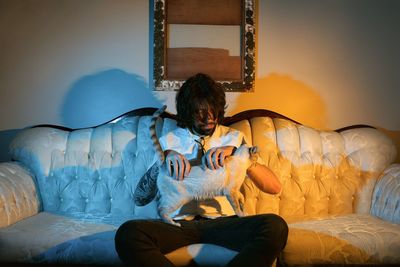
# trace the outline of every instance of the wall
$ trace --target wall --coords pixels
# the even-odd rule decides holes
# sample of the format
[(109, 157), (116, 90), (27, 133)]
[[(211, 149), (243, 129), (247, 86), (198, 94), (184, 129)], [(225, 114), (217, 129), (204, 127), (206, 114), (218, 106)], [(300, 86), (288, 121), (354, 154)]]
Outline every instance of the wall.
[[(151, 77), (151, 38), (149, 10), (149, 2), (145, 0), (0, 0), (0, 160), (9, 160), (6, 152), (8, 143), (19, 129), (38, 124), (55, 124), (75, 128), (93, 126), (107, 121), (134, 108), (167, 104), (170, 112), (174, 112), (174, 92), (153, 92), (149, 81)], [(255, 93), (228, 93), (227, 98), (229, 104), (227, 114), (231, 115), (245, 109), (264, 108), (278, 112), (304, 124), (322, 129), (334, 129), (356, 124), (368, 124), (381, 128), (397, 142), (400, 150), (400, 109), (396, 103), (400, 97), (400, 79), (397, 74), (400, 64), (400, 34), (396, 27), (400, 22), (400, 2), (395, 0), (336, 0), (332, 1), (310, 0), (295, 1), (291, 0), (259, 0), (257, 18), (257, 75)]]

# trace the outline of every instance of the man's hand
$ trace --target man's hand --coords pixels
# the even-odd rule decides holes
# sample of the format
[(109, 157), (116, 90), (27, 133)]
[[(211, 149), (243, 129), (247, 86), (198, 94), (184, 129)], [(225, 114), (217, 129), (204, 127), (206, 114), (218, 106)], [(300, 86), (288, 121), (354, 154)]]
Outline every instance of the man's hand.
[(174, 178), (179, 181), (184, 179), (185, 175), (186, 177), (190, 171), (191, 167), (190, 163), (189, 162), (185, 156), (173, 150), (168, 150), (164, 152), (166, 156), (165, 164), (166, 164), (168, 175)]
[(224, 166), (225, 158), (231, 155), (232, 154), (235, 147), (233, 146), (225, 146), (223, 147), (218, 147), (212, 148), (206, 152), (204, 156), (202, 158), (202, 166), (208, 168), (212, 170), (219, 169), (219, 168)]

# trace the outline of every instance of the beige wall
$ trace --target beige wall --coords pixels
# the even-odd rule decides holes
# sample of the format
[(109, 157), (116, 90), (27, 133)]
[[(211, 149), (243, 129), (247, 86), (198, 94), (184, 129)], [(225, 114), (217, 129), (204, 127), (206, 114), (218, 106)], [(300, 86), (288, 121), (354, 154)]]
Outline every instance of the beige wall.
[(0, 119), (0, 129), (19, 128), (34, 124), (47, 123), (64, 125), (61, 108), (73, 84), (85, 76), (109, 69), (120, 69), (129, 73), (137, 74), (147, 80), (149, 71), (149, 40), (149, 13), (148, 0), (89, 0), (85, 1), (75, 0), (0, 0), (0, 32), (1, 36), (0, 63), (0, 89), (0, 106), (2, 111)]
[[(105, 121), (134, 108), (164, 103), (168, 104), (170, 112), (175, 112), (173, 92), (154, 93), (148, 85), (150, 75), (149, 48), (149, 2), (145, 0), (0, 0), (0, 133), (29, 126), (42, 123), (63, 125), (69, 127), (85, 127)], [(257, 15), (257, 75), (255, 93), (228, 93), (228, 116), (246, 109), (260, 108), (271, 109), (304, 124), (321, 129), (334, 129), (356, 124), (368, 124), (384, 129), (400, 145), (400, 109), (398, 103), (400, 96), (400, 79), (397, 72), (400, 68), (400, 35), (398, 30), (400, 5), (396, 0), (377, 1), (373, 0), (341, 0), (329, 1), (307, 0), (298, 1), (280, 0), (259, 0)], [(102, 112), (100, 117), (81, 117), (80, 124), (68, 118), (71, 109), (65, 108), (66, 102), (75, 103), (71, 96), (78, 96), (83, 81), (90, 81), (108, 70), (113, 70), (113, 80), (123, 75), (128, 78), (142, 79), (147, 85), (134, 94), (143, 97), (139, 100), (135, 97), (119, 102), (98, 105)], [(101, 114), (97, 110), (93, 109), (93, 114)]]

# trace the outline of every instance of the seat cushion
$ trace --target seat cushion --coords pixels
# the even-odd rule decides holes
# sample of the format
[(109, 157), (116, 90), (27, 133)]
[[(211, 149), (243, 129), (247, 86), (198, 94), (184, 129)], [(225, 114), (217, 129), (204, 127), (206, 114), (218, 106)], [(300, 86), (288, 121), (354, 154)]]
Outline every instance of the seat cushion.
[[(120, 224), (129, 218), (82, 216), (77, 213), (77, 218), (43, 212), (5, 228), (0, 228), (0, 262), (14, 261), (25, 262), (60, 263), (73, 263), (122, 265), (115, 250), (114, 243), (115, 231)], [(322, 264), (326, 263), (345, 264), (384, 263), (399, 263), (400, 239), (400, 226), (369, 215), (362, 215), (353, 214), (344, 216), (321, 219), (307, 218), (303, 221), (299, 218), (287, 218), (289, 225), (289, 237), (287, 245), (282, 254), (281, 261), (288, 265), (295, 264)], [(229, 261), (236, 253), (213, 245), (195, 244), (171, 253), (167, 256), (174, 262), (179, 265), (190, 261), (190, 257), (201, 264), (217, 259), (219, 263)], [(213, 265), (219, 265), (213, 261)]]
[(282, 260), (289, 265), (294, 264), (319, 264), (332, 263), (339, 264), (396, 263), (400, 263), (400, 225), (390, 223), (369, 215), (352, 214), (344, 216), (299, 222), (289, 224), (289, 236), (287, 245), (283, 253)]
[(89, 220), (76, 219), (44, 212), (41, 213), (16, 223), (8, 227), (0, 229), (0, 262), (55, 262), (64, 263), (68, 262), (103, 263), (109, 263), (118, 264), (120, 261), (114, 249), (114, 237), (117, 226), (111, 224), (95, 223)]
[[(42, 212), (5, 228), (0, 228), (0, 262), (22, 262), (74, 264), (84, 263), (85, 264), (94, 264), (110, 266), (118, 266), (122, 264), (115, 250), (115, 246), (114, 239), (116, 230), (124, 221), (135, 218), (109, 216), (97, 216), (86, 214), (79, 212), (75, 214), (55, 214), (46, 212)], [(193, 260), (201, 265), (223, 266), (231, 259), (235, 256), (237, 252), (214, 245), (208, 244), (193, 244), (193, 245), (181, 248), (166, 256), (177, 266), (182, 266)]]

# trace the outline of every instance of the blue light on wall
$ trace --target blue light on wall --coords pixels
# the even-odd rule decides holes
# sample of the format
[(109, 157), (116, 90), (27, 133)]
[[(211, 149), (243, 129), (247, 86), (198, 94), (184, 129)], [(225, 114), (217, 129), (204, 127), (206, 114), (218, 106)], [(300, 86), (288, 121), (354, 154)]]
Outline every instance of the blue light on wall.
[(112, 69), (85, 76), (75, 82), (68, 91), (61, 109), (61, 116), (64, 126), (71, 128), (82, 128), (95, 126), (104, 123), (113, 119), (120, 115), (137, 108), (148, 107), (158, 107), (162, 105), (153, 94), (153, 92), (143, 78), (138, 75), (129, 73), (119, 69)]

